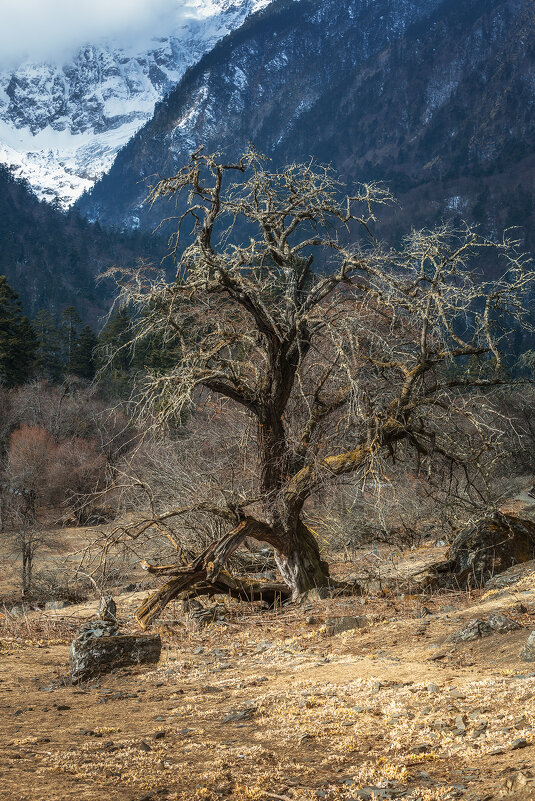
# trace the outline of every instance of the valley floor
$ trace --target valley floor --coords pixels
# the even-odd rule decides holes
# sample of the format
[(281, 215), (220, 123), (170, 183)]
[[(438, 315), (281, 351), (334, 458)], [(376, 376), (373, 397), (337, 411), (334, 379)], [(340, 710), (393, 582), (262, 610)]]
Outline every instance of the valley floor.
[[(232, 623), (193, 631), (175, 608), (175, 620), (163, 625), (164, 652), (157, 668), (126, 670), (74, 687), (67, 682), (68, 643), (81, 619), (95, 612), (89, 604), (19, 623), (19, 631), (0, 632), (0, 798), (21, 801), (61, 801), (75, 797), (80, 801), (234, 800), (238, 801), (401, 798), (428, 801), (447, 799), (535, 799), (535, 778), (531, 778), (535, 752), (535, 672), (518, 655), (535, 623), (535, 587), (525, 585), (476, 598), (460, 595), (382, 599), (330, 599), (302, 609), (293, 608), (263, 617), (238, 609)], [(524, 629), (470, 643), (450, 644), (445, 638), (470, 619), (498, 610), (523, 624)], [(328, 615), (367, 614), (370, 626), (328, 637), (323, 624)], [(119, 597), (119, 615), (130, 629), (140, 593)]]

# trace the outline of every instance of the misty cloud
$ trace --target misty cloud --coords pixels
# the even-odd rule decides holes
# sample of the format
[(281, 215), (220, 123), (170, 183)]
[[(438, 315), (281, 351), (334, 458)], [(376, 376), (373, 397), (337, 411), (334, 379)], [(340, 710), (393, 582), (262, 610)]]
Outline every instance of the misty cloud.
[(164, 36), (195, 14), (184, 0), (0, 0), (0, 63), (14, 65), (26, 60), (35, 61), (52, 58), (56, 61), (73, 54), (79, 47), (87, 43), (97, 43), (119, 34), (123, 41), (147, 40), (155, 36)]

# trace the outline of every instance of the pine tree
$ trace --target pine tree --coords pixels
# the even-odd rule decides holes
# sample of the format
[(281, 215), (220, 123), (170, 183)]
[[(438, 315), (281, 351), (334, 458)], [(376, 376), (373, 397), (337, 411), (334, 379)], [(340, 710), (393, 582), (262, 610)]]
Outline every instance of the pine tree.
[(71, 305), (66, 308), (62, 314), (61, 335), (62, 335), (64, 350), (64, 361), (67, 372), (73, 372), (71, 363), (78, 338), (78, 334), (82, 321), (75, 307)]
[(124, 396), (129, 394), (133, 370), (132, 358), (133, 354), (130, 343), (132, 336), (132, 319), (128, 308), (123, 308), (113, 314), (98, 336), (97, 366), (100, 372), (100, 386), (109, 394), (113, 396)]
[(98, 344), (98, 340), (92, 329), (86, 325), (81, 331), (74, 346), (69, 366), (69, 371), (78, 377), (86, 379), (90, 381), (95, 377), (96, 365), (95, 351)]
[(50, 312), (45, 309), (41, 309), (34, 318), (33, 325), (37, 338), (36, 361), (36, 371), (38, 375), (55, 383), (60, 383), (63, 373), (62, 334)]
[(17, 294), (10, 287), (5, 276), (0, 276), (0, 383), (8, 388), (22, 384), (29, 378), (35, 361), (36, 339), (34, 331), (28, 319), (23, 313), (21, 304)]

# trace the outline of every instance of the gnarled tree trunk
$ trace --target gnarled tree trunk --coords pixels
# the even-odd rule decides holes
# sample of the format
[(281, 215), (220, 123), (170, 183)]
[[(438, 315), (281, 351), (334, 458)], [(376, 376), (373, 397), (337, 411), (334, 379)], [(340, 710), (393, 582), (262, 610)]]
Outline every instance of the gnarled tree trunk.
[(286, 533), (284, 549), (282, 553), (275, 552), (275, 558), (283, 579), (290, 588), (294, 600), (302, 593), (317, 587), (329, 586), (330, 581), (328, 564), (321, 557), (317, 541), (313, 533), (302, 521), (298, 520), (294, 530)]

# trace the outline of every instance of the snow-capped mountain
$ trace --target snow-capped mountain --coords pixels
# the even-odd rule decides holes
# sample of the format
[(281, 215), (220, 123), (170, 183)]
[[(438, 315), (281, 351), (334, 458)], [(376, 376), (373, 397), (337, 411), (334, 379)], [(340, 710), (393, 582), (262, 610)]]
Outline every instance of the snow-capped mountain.
[(186, 5), (178, 0), (169, 0), (176, 5), (176, 18), (172, 18), (170, 36), (151, 38), (149, 30), (145, 42), (128, 43), (112, 40), (90, 43), (80, 49), (65, 63), (21, 63), (16, 69), (0, 72), (0, 162), (10, 166), (17, 177), (25, 178), (39, 197), (51, 200), (57, 198), (64, 207), (69, 206), (111, 166), (118, 151), (152, 115), (156, 104), (180, 79), (188, 67), (195, 63), (225, 35), (241, 25), (248, 15), (268, 5), (271, 0), (189, 0)]

